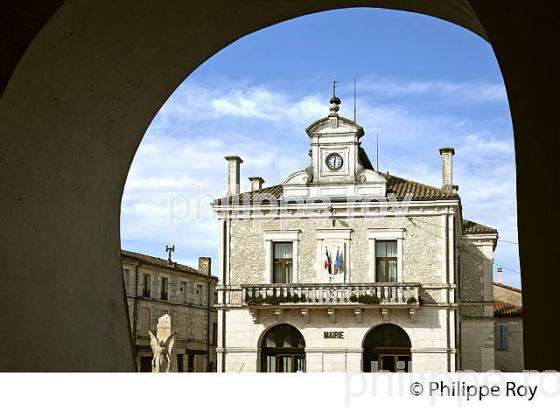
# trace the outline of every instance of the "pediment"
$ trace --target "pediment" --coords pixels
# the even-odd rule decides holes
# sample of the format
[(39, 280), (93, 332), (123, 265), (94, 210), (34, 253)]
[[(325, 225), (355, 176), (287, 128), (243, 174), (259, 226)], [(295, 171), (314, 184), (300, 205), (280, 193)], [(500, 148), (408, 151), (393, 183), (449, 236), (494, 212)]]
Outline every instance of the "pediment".
[(310, 177), (309, 173), (305, 170), (301, 170), (296, 172), (295, 172), (290, 175), (283, 181), (282, 185), (304, 185), (308, 183), (310, 178)]
[(360, 137), (364, 135), (364, 131), (362, 127), (353, 121), (344, 117), (338, 116), (338, 126), (333, 128), (330, 117), (325, 117), (318, 120), (313, 123), (306, 128), (306, 131), (309, 136), (320, 134), (356, 134)]
[(373, 170), (365, 169), (359, 173), (358, 178), (358, 182), (363, 183), (377, 183), (386, 184), (387, 182), (386, 178), (381, 174)]

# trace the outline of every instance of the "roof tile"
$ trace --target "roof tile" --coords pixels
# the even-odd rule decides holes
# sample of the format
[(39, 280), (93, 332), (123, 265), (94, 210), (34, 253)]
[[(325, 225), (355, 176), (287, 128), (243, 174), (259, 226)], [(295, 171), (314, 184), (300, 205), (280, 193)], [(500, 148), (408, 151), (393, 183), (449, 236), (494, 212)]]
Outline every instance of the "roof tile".
[(498, 233), (497, 229), (480, 224), (469, 220), (463, 219), (463, 234), (496, 234)]
[[(397, 200), (404, 200), (407, 194), (412, 194), (412, 200), (417, 201), (439, 199), (458, 199), (459, 197), (457, 193), (445, 191), (445, 190), (402, 178), (387, 174), (381, 173), (387, 179), (387, 194), (394, 194)], [(216, 204), (222, 204), (235, 202), (242, 204), (245, 202), (251, 203), (257, 201), (264, 203), (271, 199), (278, 201), (281, 199), (283, 192), (283, 186), (280, 184), (267, 187), (259, 190), (242, 193), (236, 196), (220, 198), (213, 202)]]
[(523, 314), (522, 306), (512, 304), (504, 301), (498, 300), (494, 300), (494, 317), (513, 316), (519, 316)]
[[(196, 269), (186, 265), (180, 264), (176, 262), (171, 262), (171, 265), (168, 260), (152, 256), (130, 251), (125, 250), (121, 250), (121, 256), (124, 257), (133, 259), (147, 264), (164, 268), (174, 270), (190, 273), (194, 273), (208, 277), (208, 275), (201, 273)], [(213, 278), (218, 279), (211, 275), (209, 276)]]

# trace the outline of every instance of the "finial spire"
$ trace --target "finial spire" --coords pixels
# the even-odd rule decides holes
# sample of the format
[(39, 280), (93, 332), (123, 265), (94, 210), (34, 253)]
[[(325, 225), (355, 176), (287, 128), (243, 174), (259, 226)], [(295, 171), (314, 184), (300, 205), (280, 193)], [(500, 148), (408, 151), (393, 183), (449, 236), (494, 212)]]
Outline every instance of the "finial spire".
[(341, 104), (341, 100), (336, 95), (336, 83), (340, 83), (340, 81), (337, 81), (333, 75), (333, 95), (331, 99), (330, 100), (330, 105), (329, 109), (331, 112), (331, 114), (336, 114), (339, 110), (339, 105)]

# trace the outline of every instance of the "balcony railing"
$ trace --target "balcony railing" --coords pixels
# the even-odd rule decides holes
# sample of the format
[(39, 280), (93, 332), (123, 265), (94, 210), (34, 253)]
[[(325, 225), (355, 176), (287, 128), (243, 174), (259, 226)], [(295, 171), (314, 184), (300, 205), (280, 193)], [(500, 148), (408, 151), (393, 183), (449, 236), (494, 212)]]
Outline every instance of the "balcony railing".
[(420, 301), (419, 293), (420, 283), (353, 283), (309, 284), (295, 283), (293, 284), (263, 284), (241, 285), (242, 295), (242, 301), (248, 305), (273, 304), (297, 304), (318, 305), (347, 304), (418, 305)]

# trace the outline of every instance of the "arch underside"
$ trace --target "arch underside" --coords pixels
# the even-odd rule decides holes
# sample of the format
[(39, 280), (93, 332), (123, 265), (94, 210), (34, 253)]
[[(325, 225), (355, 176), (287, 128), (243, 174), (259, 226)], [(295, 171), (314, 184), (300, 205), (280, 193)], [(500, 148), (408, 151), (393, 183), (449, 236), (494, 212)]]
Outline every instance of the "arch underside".
[[(135, 364), (124, 296), (120, 262), (120, 209), (122, 192), (132, 159), (149, 123), (175, 88), (197, 67), (222, 48), (248, 33), (297, 16), (344, 7), (370, 6), (413, 11), (445, 19), (468, 29), (490, 40), (502, 68), (513, 115), (517, 154), (519, 226), (522, 255), (524, 298), (535, 294), (535, 304), (525, 303), (526, 347), (532, 338), (539, 347), (552, 342), (542, 335), (537, 321), (554, 311), (554, 293), (559, 281), (557, 277), (548, 278), (546, 287), (539, 284), (539, 273), (546, 272), (547, 264), (541, 254), (554, 254), (553, 241), (544, 241), (556, 219), (545, 225), (532, 223), (540, 208), (532, 200), (535, 180), (541, 181), (538, 194), (551, 199), (554, 193), (554, 157), (558, 143), (548, 130), (555, 129), (550, 119), (555, 118), (552, 97), (558, 94), (557, 68), (545, 58), (555, 47), (555, 12), (540, 13), (534, 2), (507, 2), (508, 12), (504, 14), (502, 2), (417, 0), (353, 1), (315, 0), (270, 2), (264, 8), (261, 1), (170, 1), (154, 3), (130, 0), (107, 2), (69, 0), (63, 3), (52, 1), (41, 7), (29, 4), (6, 10), (8, 24), (0, 26), (1, 33), (15, 40), (2, 48), (5, 58), (0, 79), (0, 221), (1, 289), (10, 289), (0, 300), (2, 329), (11, 329), (3, 349), (12, 353), (0, 356), (0, 370), (135, 370)], [(530, 355), (532, 368), (558, 368), (544, 352), (551, 349), (537, 348)], [(550, 149), (541, 149), (530, 142), (535, 135)], [(540, 238), (539, 247), (531, 245), (529, 238)]]
[(405, 330), (394, 324), (387, 323), (375, 327), (369, 330), (364, 339), (363, 344), (362, 371), (367, 372), (382, 370), (395, 371), (399, 370), (408, 371), (411, 360), (411, 341)]
[(262, 338), (260, 345), (261, 356), (260, 360), (261, 366), (260, 368), (261, 372), (305, 372), (305, 341), (303, 336), (299, 330), (293, 326), (288, 324), (278, 324), (265, 331)]

